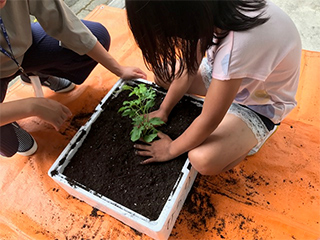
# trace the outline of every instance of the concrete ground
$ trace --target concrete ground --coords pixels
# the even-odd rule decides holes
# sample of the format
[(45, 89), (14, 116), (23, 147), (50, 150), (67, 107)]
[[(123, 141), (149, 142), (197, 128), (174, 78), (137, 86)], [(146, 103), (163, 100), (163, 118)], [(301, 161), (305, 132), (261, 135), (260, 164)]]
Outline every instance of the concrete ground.
[(307, 50), (316, 51), (320, 51), (320, 0), (274, 0), (272, 1), (285, 11), (292, 19), (296, 25), (301, 36), (303, 49)]
[[(303, 49), (314, 51), (320, 51), (320, 0), (274, 0), (272, 1), (285, 11), (292, 19), (296, 25), (301, 35)], [(83, 18), (89, 14), (95, 7), (101, 4), (109, 5), (109, 6), (121, 8), (125, 8), (125, 0), (64, 0), (69, 7), (76, 13), (79, 18)]]

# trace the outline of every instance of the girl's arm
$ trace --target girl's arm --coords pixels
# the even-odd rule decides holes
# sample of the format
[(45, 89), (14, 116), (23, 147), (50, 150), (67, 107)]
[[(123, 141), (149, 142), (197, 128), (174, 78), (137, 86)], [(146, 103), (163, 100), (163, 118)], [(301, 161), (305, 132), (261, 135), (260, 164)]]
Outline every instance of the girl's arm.
[(108, 52), (100, 43), (98, 40), (97, 42), (93, 48), (93, 49), (86, 54), (97, 62), (101, 64), (106, 68), (116, 75), (124, 79), (142, 78), (146, 79), (147, 77), (146, 73), (145, 73), (140, 69), (136, 67), (129, 67), (120, 65)]
[[(174, 80), (171, 84), (165, 97), (158, 110), (155, 111), (148, 115), (151, 117), (149, 118), (158, 117), (161, 119), (165, 122), (167, 122), (168, 118), (169, 115), (173, 108), (190, 88), (190, 87), (195, 76), (200, 73), (195, 73), (195, 75), (188, 74), (186, 70), (185, 70), (182, 75), (178, 78), (174, 79)], [(200, 49), (200, 41), (198, 42), (197, 59), (200, 64), (204, 56), (201, 52)]]
[(192, 76), (190, 76), (186, 73), (182, 73), (184, 74), (179, 78), (175, 79), (171, 84), (165, 97), (158, 110), (155, 111), (149, 114), (149, 118), (157, 117), (161, 118), (164, 122), (167, 122), (168, 118), (168, 117), (170, 113), (174, 107), (180, 100), (189, 89), (192, 83)]
[(2, 103), (0, 105), (0, 126), (2, 126), (15, 121), (29, 117), (36, 116), (47, 122), (53, 126), (58, 131), (59, 129), (64, 123), (72, 114), (68, 108), (62, 104), (56, 101), (50, 99), (44, 98), (28, 98), (24, 99), (18, 100)]
[(166, 135), (161, 133), (159, 134), (160, 140), (154, 142), (149, 145), (136, 144), (134, 148), (141, 149), (137, 153), (142, 156), (149, 156), (151, 157), (143, 162), (144, 163), (166, 161), (170, 160), (198, 146), (215, 130), (222, 120), (235, 97), (242, 81), (241, 79), (235, 79), (226, 81), (222, 81), (213, 79), (207, 93), (201, 113), (186, 130), (183, 134), (173, 141)]
[(224, 117), (228, 110), (235, 97), (240, 86), (242, 81), (241, 79), (236, 79), (232, 80), (225, 81), (215, 80), (212, 81), (204, 102), (203, 108), (201, 113), (188, 128), (179, 138), (172, 142), (169, 153), (170, 151), (174, 157), (178, 156), (183, 153), (188, 151), (201, 144), (218, 126)]

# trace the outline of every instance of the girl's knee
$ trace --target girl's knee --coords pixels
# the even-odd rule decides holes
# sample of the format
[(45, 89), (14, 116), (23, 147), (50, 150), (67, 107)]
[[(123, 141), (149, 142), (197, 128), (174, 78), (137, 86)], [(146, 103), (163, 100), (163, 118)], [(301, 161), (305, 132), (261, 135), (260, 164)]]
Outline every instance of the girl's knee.
[(214, 157), (215, 156), (210, 156), (203, 151), (198, 149), (194, 149), (190, 151), (189, 150), (188, 156), (189, 160), (194, 168), (202, 175), (216, 175), (220, 174), (222, 170), (220, 165), (219, 163), (219, 159)]

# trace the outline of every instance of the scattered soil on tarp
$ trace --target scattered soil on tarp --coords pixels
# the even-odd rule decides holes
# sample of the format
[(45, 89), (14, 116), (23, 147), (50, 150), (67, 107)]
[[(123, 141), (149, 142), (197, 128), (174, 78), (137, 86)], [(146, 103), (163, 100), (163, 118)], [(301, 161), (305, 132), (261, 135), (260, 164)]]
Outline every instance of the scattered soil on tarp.
[(197, 177), (193, 187), (188, 195), (185, 203), (184, 208), (185, 209), (193, 216), (192, 219), (188, 219), (188, 228), (191, 229), (196, 232), (208, 231), (209, 228), (208, 223), (212, 218), (216, 217), (216, 210), (213, 205), (212, 202), (210, 195), (206, 192), (203, 191), (198, 188), (199, 182), (199, 177)]
[[(131, 120), (127, 117), (122, 117), (118, 110), (121, 107), (124, 100), (128, 100), (129, 91), (122, 91), (115, 97), (111, 97), (106, 101), (102, 107), (104, 110), (92, 126), (90, 131), (82, 145), (75, 154), (71, 161), (65, 169), (63, 174), (66, 175), (71, 185), (79, 183), (89, 189), (93, 190), (99, 195), (104, 196), (146, 217), (151, 220), (157, 220), (180, 175), (181, 170), (187, 159), (187, 154), (182, 155), (172, 161), (145, 165), (139, 163), (146, 158), (135, 155), (133, 146), (134, 144), (130, 139), (130, 132), (132, 128)], [(157, 128), (168, 135), (173, 139), (177, 138), (191, 123), (200, 113), (202, 101), (185, 96), (181, 100), (175, 107), (169, 117), (167, 124)], [(155, 109), (159, 107), (165, 95), (163, 89), (156, 88), (161, 91), (157, 92)]]

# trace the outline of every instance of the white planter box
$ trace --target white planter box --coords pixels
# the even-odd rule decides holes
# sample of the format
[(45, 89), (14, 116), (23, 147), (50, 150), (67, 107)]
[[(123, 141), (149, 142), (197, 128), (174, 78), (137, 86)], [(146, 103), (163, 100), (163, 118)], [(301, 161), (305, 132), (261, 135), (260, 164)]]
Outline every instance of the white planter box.
[[(65, 168), (69, 163), (76, 152), (81, 146), (82, 143), (90, 130), (91, 126), (99, 116), (102, 110), (102, 106), (115, 90), (120, 86), (124, 84), (124, 81), (120, 79), (108, 93), (96, 108), (94, 113), (86, 124), (81, 127), (48, 171), (49, 176), (54, 180), (71, 195), (108, 214), (137, 230), (155, 239), (163, 240), (168, 238), (186, 198), (196, 177), (197, 173), (195, 169), (191, 166), (187, 158), (179, 177), (157, 220), (153, 221), (136, 212), (135, 212), (92, 190), (87, 187), (80, 184), (70, 184), (67, 178), (63, 173)], [(151, 83), (140, 78), (138, 81), (150, 85)], [(197, 100), (201, 100), (200, 98), (196, 98)]]

